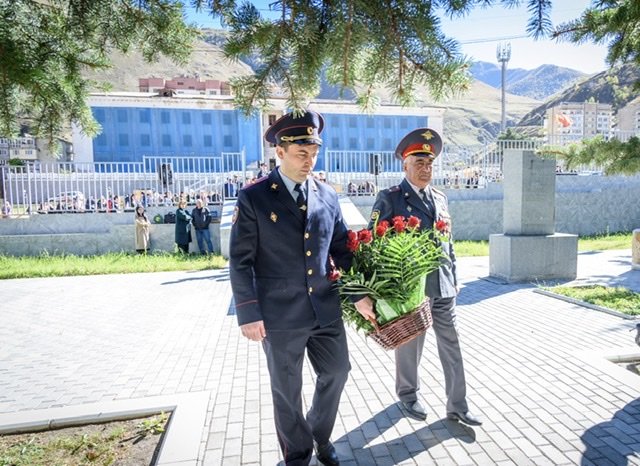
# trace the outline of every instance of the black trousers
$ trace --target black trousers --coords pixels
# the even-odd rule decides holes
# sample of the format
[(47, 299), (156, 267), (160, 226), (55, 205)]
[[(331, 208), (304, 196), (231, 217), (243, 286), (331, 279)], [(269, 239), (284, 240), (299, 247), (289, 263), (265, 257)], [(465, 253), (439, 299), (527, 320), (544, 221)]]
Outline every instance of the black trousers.
[[(270, 376), (277, 434), (286, 465), (305, 466), (309, 464), (313, 451), (313, 440), (321, 444), (328, 442), (334, 426), (341, 394), (348, 377), (348, 373), (351, 368), (348, 357), (348, 349), (343, 321), (339, 320), (323, 328), (316, 326), (310, 329), (282, 330), (268, 330), (263, 345), (267, 360)], [(305, 418), (302, 409), (302, 373), (305, 350), (317, 376), (316, 384), (312, 404)]]

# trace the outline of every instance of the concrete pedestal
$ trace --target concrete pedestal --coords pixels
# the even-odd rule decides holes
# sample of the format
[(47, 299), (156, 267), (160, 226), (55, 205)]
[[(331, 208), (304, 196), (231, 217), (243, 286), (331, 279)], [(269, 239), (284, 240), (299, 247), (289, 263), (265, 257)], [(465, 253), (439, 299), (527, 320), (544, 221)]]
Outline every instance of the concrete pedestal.
[(632, 269), (636, 270), (640, 270), (640, 229), (634, 229), (632, 236)]
[(555, 233), (548, 235), (521, 235), (515, 236), (500, 234), (490, 235), (490, 275), (504, 280), (508, 282), (525, 282), (549, 280), (574, 280), (577, 275), (577, 252), (578, 236), (571, 234)]

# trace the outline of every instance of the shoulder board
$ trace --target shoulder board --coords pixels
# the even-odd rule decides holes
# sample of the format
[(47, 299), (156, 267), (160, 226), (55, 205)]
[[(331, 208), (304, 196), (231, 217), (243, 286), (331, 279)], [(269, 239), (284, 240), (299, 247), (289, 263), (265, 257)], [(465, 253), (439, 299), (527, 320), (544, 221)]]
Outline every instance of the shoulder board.
[(401, 189), (399, 185), (396, 185), (389, 188), (388, 187), (388, 192), (392, 193), (393, 192), (397, 192), (401, 190)]
[(439, 190), (433, 187), (431, 188), (433, 192), (443, 197), (446, 197), (446, 194), (442, 191)]
[(260, 178), (255, 181), (252, 183), (248, 183), (244, 184), (240, 190), (244, 190), (248, 189), (265, 182), (267, 179), (268, 181), (268, 177), (265, 176), (265, 177)]

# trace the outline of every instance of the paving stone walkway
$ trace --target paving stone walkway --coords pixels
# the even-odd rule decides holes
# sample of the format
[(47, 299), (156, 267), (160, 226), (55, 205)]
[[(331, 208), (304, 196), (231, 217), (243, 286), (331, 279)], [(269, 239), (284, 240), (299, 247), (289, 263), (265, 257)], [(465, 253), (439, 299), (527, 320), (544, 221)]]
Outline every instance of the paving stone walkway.
[[(422, 395), (429, 413), (426, 423), (402, 417), (395, 400), (393, 355), (352, 331), (348, 332), (353, 370), (343, 395), (333, 439), (344, 465), (562, 465), (640, 465), (640, 378), (604, 358), (640, 350), (633, 341), (634, 322), (535, 293), (533, 284), (502, 284), (488, 279), (488, 257), (460, 259), (463, 288), (459, 297), (458, 316), (468, 382), (468, 397), (474, 412), (486, 419), (483, 427), (467, 428), (445, 419), (444, 381), (432, 337), (428, 338), (421, 369)], [(0, 281), (0, 416), (30, 410), (145, 397), (207, 391), (211, 396), (197, 465), (274, 465), (282, 460), (277, 447), (266, 363), (259, 345), (240, 337), (233, 312), (227, 271), (181, 272)], [(640, 292), (640, 271), (631, 271), (629, 250), (579, 254), (578, 283), (617, 283)], [(305, 368), (304, 402), (311, 400), (313, 373), (308, 363)]]

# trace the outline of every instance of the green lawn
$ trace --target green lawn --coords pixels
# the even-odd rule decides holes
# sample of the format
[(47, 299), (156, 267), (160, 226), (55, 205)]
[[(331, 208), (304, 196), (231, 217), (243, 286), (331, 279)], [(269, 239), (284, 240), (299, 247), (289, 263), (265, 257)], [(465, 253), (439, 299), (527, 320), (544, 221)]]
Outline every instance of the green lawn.
[(544, 289), (554, 293), (603, 307), (633, 316), (640, 315), (640, 294), (634, 292), (622, 287), (609, 287), (598, 285), (568, 287), (567, 286), (545, 287)]
[[(114, 253), (96, 256), (51, 255), (45, 253), (34, 257), (17, 257), (0, 255), (0, 279), (42, 277), (150, 272), (185, 270), (208, 270), (223, 268), (228, 263), (220, 256), (187, 255), (171, 253), (155, 253), (144, 255), (129, 253)], [(626, 249), (631, 247), (631, 232), (579, 238), (579, 251), (618, 249)], [(456, 257), (485, 256), (489, 255), (489, 241), (456, 241), (455, 245)]]

